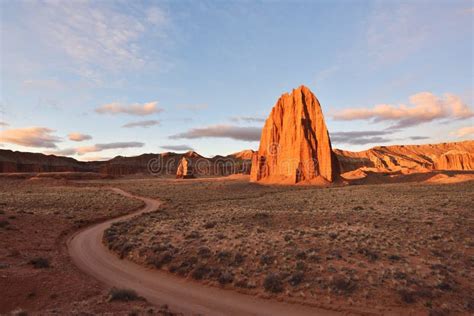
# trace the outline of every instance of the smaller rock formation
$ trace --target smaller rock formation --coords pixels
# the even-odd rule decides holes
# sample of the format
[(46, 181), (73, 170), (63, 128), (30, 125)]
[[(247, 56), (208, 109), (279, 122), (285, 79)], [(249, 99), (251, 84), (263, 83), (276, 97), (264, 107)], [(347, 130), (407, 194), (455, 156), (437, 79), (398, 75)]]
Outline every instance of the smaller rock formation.
[(189, 160), (184, 156), (183, 156), (178, 166), (176, 176), (177, 179), (187, 179), (194, 178), (194, 175), (191, 161)]

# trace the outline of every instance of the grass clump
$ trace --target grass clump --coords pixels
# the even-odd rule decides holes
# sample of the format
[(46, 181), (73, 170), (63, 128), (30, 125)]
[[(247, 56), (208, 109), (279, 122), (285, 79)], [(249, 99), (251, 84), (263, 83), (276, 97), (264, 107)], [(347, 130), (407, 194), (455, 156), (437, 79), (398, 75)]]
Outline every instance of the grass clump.
[(139, 298), (138, 294), (133, 290), (129, 289), (112, 288), (109, 292), (108, 296), (108, 300), (111, 301), (120, 301), (125, 302), (138, 300)]
[(263, 284), (266, 291), (274, 293), (278, 293), (283, 291), (283, 283), (280, 276), (277, 274), (272, 273), (266, 276)]

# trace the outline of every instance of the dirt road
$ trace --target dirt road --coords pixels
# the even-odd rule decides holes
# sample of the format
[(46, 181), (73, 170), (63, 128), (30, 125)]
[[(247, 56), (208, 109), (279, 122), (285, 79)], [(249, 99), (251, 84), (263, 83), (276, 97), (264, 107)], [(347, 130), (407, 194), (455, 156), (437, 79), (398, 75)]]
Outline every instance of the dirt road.
[(109, 286), (132, 289), (153, 304), (168, 304), (171, 310), (190, 315), (200, 314), (205, 315), (313, 315), (338, 315), (341, 313), (304, 306), (264, 299), (238, 293), (233, 291), (216, 288), (203, 285), (171, 275), (165, 272), (141, 266), (129, 261), (120, 259), (103, 245), (102, 240), (103, 233), (112, 223), (124, 220), (142, 213), (156, 210), (161, 205), (159, 201), (147, 198), (135, 196), (114, 187), (115, 192), (131, 198), (141, 199), (146, 204), (143, 208), (132, 214), (109, 220), (89, 227), (74, 234), (68, 241), (68, 251), (73, 261), (80, 269)]

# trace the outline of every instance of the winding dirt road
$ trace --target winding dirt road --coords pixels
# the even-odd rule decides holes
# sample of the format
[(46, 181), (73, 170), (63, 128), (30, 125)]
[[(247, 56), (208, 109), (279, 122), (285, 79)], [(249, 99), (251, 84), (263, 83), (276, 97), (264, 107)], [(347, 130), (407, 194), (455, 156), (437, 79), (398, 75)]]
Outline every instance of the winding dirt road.
[(146, 205), (137, 212), (90, 226), (74, 234), (68, 241), (68, 251), (73, 261), (80, 269), (109, 286), (132, 289), (145, 298), (152, 304), (168, 304), (172, 310), (186, 314), (219, 315), (270, 315), (274, 316), (283, 315), (340, 315), (340, 313), (301, 305), (291, 304), (259, 298), (253, 296), (241, 294), (233, 291), (210, 287), (177, 277), (162, 271), (147, 268), (126, 260), (121, 260), (104, 246), (102, 242), (103, 233), (112, 223), (125, 220), (142, 213), (154, 211), (159, 207), (160, 201), (132, 195), (114, 187), (113, 191), (128, 197), (142, 200)]

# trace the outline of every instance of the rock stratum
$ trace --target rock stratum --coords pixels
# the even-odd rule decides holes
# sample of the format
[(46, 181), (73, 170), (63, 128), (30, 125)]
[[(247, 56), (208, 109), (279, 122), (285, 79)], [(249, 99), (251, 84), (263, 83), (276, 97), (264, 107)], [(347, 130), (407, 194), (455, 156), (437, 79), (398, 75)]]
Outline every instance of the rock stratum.
[(306, 183), (326, 183), (335, 181), (339, 175), (339, 164), (336, 156), (332, 150), (330, 139), (319, 101), (311, 91), (305, 86), (301, 86), (290, 93), (286, 93), (281, 96), (273, 108), (263, 128), (258, 152), (254, 153), (252, 160), (251, 181), (258, 182), (287, 184)]
[(461, 142), (456, 142), (435, 144), (415, 145), (378, 146), (364, 151), (356, 152), (347, 151), (336, 149), (334, 151), (338, 158), (340, 165), (341, 172), (345, 173), (360, 169), (373, 172), (393, 172), (410, 173), (427, 172), (437, 170), (448, 170), (467, 171), (474, 170), (474, 141), (465, 141)]
[(167, 152), (158, 154), (143, 154), (138, 156), (128, 157), (118, 156), (107, 161), (98, 161), (84, 162), (68, 157), (7, 150), (0, 150), (0, 173), (59, 173), (72, 172), (95, 173), (110, 176), (123, 176), (139, 174), (143, 175), (170, 176), (176, 176), (180, 162), (184, 157), (190, 161), (193, 165), (193, 174), (196, 176), (224, 176), (234, 174), (249, 174), (251, 162), (248, 150), (236, 153), (226, 156), (217, 156), (210, 158), (204, 157), (193, 151), (182, 153)]

